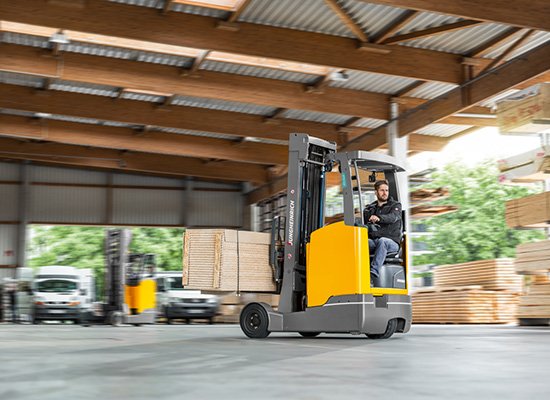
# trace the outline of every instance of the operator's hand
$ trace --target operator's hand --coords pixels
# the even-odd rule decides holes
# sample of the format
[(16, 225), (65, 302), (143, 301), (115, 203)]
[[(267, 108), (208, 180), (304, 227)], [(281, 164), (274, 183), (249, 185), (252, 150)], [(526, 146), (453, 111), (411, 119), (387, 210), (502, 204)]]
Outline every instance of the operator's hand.
[(373, 215), (369, 218), (369, 222), (376, 223), (377, 223), (381, 220), (380, 219), (378, 216), (374, 215)]

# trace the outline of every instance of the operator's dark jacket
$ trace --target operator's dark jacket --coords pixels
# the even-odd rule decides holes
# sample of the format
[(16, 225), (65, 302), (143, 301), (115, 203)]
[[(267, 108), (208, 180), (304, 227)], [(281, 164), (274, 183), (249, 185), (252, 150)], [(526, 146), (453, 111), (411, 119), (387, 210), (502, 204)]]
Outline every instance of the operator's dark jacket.
[(390, 197), (386, 203), (379, 208), (378, 203), (379, 202), (375, 201), (366, 206), (364, 212), (365, 224), (373, 214), (380, 218), (380, 220), (377, 224), (381, 227), (376, 231), (369, 231), (369, 238), (374, 239), (382, 237), (386, 237), (391, 239), (399, 245), (401, 241), (402, 229), (402, 208), (401, 204)]

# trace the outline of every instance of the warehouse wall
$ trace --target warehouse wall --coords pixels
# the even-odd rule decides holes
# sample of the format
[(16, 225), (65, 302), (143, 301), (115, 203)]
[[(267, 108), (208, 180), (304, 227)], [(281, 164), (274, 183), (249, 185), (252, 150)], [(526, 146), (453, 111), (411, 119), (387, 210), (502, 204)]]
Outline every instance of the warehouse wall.
[[(27, 214), (29, 223), (44, 224), (108, 225), (134, 226), (241, 227), (243, 223), (243, 198), (241, 185), (198, 181), (190, 179), (176, 179), (92, 171), (58, 167), (51, 167), (29, 164), (28, 168), (29, 180), (29, 189)], [(19, 202), (21, 179), (21, 164), (0, 161), (0, 265), (12, 265), (16, 263), (15, 249), (17, 244), (18, 221), (20, 217)]]

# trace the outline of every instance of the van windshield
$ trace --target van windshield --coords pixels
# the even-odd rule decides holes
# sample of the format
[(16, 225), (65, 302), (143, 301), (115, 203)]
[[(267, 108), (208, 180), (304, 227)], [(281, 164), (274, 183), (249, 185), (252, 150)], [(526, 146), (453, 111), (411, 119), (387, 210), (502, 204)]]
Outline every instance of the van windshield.
[(46, 281), (38, 282), (37, 289), (40, 292), (64, 292), (73, 291), (77, 289), (77, 283), (73, 281), (63, 280), (48, 280)]
[(165, 278), (166, 285), (166, 289), (171, 290), (184, 290), (184, 289), (182, 285), (182, 279), (179, 275), (178, 277), (169, 277)]

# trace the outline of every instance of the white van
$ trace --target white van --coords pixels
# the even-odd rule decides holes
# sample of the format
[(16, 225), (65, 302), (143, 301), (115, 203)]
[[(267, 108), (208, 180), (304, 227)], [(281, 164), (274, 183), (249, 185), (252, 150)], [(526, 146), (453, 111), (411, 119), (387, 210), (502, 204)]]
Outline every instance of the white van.
[(185, 289), (182, 285), (182, 271), (166, 271), (164, 272), (157, 272), (156, 276), (157, 286), (157, 315), (166, 317), (167, 323), (171, 323), (175, 319), (184, 319), (187, 323), (192, 319), (208, 319), (211, 323), (213, 318), (217, 313), (220, 305), (218, 296), (210, 294), (202, 294), (200, 290)]
[(78, 269), (74, 267), (66, 266), (45, 266), (38, 269), (33, 282), (33, 305), (31, 315), (31, 319), (34, 324), (44, 320), (71, 320), (76, 323), (80, 323), (82, 314), (90, 309), (95, 294), (93, 274), (91, 269)]

